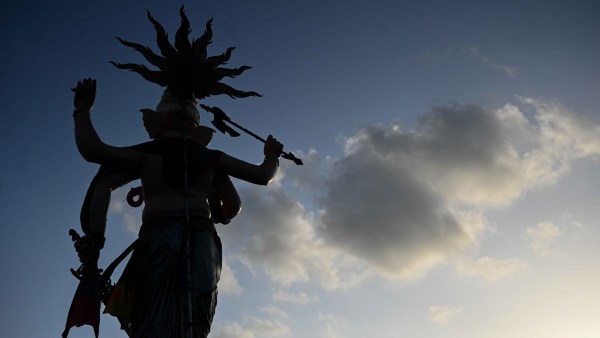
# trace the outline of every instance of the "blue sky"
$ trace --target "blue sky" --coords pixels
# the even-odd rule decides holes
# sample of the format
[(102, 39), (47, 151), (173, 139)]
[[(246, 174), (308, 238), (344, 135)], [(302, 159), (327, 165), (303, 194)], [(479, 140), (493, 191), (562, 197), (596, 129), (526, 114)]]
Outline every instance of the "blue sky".
[[(236, 181), (243, 199), (242, 213), (228, 226), (218, 229), (223, 241), (225, 262), (212, 337), (468, 337), (597, 337), (600, 332), (598, 220), (600, 133), (600, 49), (598, 43), (600, 6), (592, 1), (422, 1), (418, 3), (391, 1), (258, 1), (185, 2), (194, 37), (202, 34), (206, 20), (213, 18), (214, 39), (208, 54), (218, 54), (235, 45), (231, 66), (251, 65), (253, 69), (226, 83), (240, 89), (259, 91), (264, 97), (233, 100), (215, 96), (204, 103), (222, 107), (233, 119), (263, 135), (273, 134), (306, 162), (301, 168), (283, 163), (279, 175), (269, 187), (255, 187)], [(126, 2), (26, 1), (3, 4), (0, 14), (4, 52), (0, 54), (3, 112), (0, 125), (0, 219), (3, 314), (0, 318), (1, 337), (49, 337), (61, 334), (76, 282), (67, 269), (78, 265), (67, 231), (78, 226), (79, 207), (97, 166), (85, 162), (76, 151), (73, 134), (71, 87), (84, 76), (98, 79), (98, 92), (92, 118), (101, 138), (111, 145), (126, 146), (147, 140), (138, 109), (156, 107), (162, 90), (133, 73), (115, 69), (108, 61), (142, 63), (141, 56), (117, 43), (115, 35), (155, 48), (154, 32), (144, 13), (147, 8), (174, 36), (180, 3), (130, 1)], [(105, 265), (135, 238), (141, 216), (122, 201), (131, 184), (114, 193), (108, 218), (107, 243), (100, 262)], [(211, 146), (253, 163), (262, 160), (260, 144), (249, 138), (231, 139), (217, 134)], [(114, 317), (102, 316), (101, 337), (124, 337)], [(92, 337), (90, 327), (72, 329), (70, 337)]]

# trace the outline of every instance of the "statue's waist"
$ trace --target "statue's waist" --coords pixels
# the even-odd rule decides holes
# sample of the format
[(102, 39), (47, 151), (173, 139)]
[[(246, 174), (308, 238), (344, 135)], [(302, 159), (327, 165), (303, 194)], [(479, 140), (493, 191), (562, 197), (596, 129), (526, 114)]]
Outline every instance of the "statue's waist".
[(162, 214), (150, 216), (144, 215), (143, 224), (140, 230), (140, 235), (145, 231), (152, 228), (154, 229), (159, 228), (177, 226), (181, 226), (186, 227), (186, 229), (193, 232), (200, 231), (204, 231), (217, 232), (213, 221), (201, 213), (196, 213), (190, 212), (188, 216), (180, 213), (172, 214)]

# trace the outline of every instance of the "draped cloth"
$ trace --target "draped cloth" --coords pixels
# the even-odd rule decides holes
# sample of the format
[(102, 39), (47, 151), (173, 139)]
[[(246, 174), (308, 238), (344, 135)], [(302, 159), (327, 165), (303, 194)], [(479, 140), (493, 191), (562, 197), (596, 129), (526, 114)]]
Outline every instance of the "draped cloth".
[[(186, 226), (182, 216), (156, 218), (144, 223), (141, 229), (138, 242), (130, 260), (125, 268), (106, 305), (105, 312), (118, 318), (122, 328), (131, 338), (146, 338), (185, 337), (187, 317), (187, 304), (185, 242)], [(214, 224), (209, 219), (193, 217), (190, 222), (189, 238), (191, 255), (192, 308), (194, 338), (207, 337), (212, 323), (217, 302), (217, 284), (219, 280), (222, 264), (221, 242), (214, 228)]]

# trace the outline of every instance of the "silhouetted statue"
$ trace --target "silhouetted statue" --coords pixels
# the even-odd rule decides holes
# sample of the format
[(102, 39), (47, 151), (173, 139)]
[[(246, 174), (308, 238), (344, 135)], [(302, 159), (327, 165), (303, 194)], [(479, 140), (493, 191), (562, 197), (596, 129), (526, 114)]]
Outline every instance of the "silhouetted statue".
[[(251, 67), (244, 66), (236, 69), (219, 68), (229, 59), (233, 48), (218, 56), (207, 57), (206, 47), (212, 40), (211, 21), (207, 23), (205, 33), (191, 44), (188, 39), (190, 24), (181, 7), (181, 25), (176, 34), (174, 47), (168, 40), (164, 29), (148, 12), (148, 17), (154, 26), (161, 55), (154, 54), (149, 48), (120, 39), (121, 43), (138, 51), (160, 71), (150, 70), (142, 65), (112, 63), (117, 67), (137, 72), (145, 78), (166, 88), (156, 110), (143, 109), (143, 121), (152, 141), (129, 147), (113, 147), (102, 142), (91, 123), (90, 112), (95, 100), (96, 81), (89, 78), (78, 82), (75, 90), (75, 134), (78, 150), (87, 161), (103, 165), (97, 176), (86, 208), (90, 213), (87, 220), (82, 219), (85, 235), (77, 240), (75, 245), (83, 264), (83, 269), (97, 274), (97, 260), (104, 243), (105, 216), (111, 188), (119, 186), (136, 178), (141, 178), (145, 205), (142, 216), (143, 222), (135, 248), (122, 276), (110, 294), (106, 294), (106, 312), (116, 316), (129, 336), (138, 338), (195, 337), (206, 337), (209, 333), (216, 305), (217, 288), (221, 267), (221, 244), (214, 225), (208, 200), (211, 187), (227, 187), (229, 175), (256, 184), (265, 185), (275, 176), (283, 146), (270, 135), (265, 141), (263, 162), (259, 165), (250, 164), (219, 151), (209, 149), (200, 140), (202, 131), (196, 106), (198, 100), (213, 95), (224, 94), (234, 97), (260, 96), (255, 92), (239, 91), (220, 82), (224, 77), (235, 77)], [(66, 335), (71, 325), (95, 324), (76, 319), (67, 322)], [(83, 271), (80, 286), (96, 284), (83, 282), (87, 275)], [(73, 303), (77, 304), (77, 293)]]

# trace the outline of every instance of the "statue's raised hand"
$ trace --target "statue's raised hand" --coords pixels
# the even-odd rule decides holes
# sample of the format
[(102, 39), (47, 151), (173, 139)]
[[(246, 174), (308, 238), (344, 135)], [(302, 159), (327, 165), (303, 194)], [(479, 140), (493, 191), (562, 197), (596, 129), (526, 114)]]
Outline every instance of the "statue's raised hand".
[(78, 82), (76, 87), (71, 89), (75, 94), (74, 101), (74, 105), (76, 110), (85, 111), (90, 111), (95, 101), (96, 89), (96, 80), (91, 78), (87, 78), (82, 80)]

